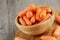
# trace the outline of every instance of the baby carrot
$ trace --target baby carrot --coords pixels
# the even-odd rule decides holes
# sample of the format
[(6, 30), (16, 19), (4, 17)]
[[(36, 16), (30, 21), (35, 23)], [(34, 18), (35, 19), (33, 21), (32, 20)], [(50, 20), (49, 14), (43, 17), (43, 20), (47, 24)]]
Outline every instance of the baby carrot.
[(30, 11), (31, 12), (27, 12), (26, 15), (27, 18), (31, 18), (33, 15), (34, 14)]
[(36, 9), (35, 5), (31, 4), (31, 5), (19, 13), (19, 17), (23, 17), (28, 11), (32, 11)]
[(25, 21), (28, 26), (32, 25), (31, 21), (25, 16), (23, 16), (24, 21)]
[(49, 12), (53, 11), (50, 9), (52, 8), (47, 7), (46, 6), (46, 11)]
[(40, 14), (40, 18), (43, 20), (46, 16), (46, 10), (44, 8)]
[(44, 21), (48, 19), (51, 15), (49, 12), (47, 15), (46, 13), (46, 17), (42, 20)]
[(15, 37), (15, 39), (13, 40), (26, 40), (23, 38), (19, 37)]
[(39, 16), (42, 10), (39, 8), (37, 8), (36, 13), (36, 19), (37, 21), (41, 21), (40, 17)]
[(56, 22), (60, 24), (60, 16), (56, 16), (55, 19)]
[(58, 37), (60, 36), (60, 26), (57, 26), (53, 34), (53, 36)]
[(24, 20), (22, 19), (24, 18), (19, 18), (19, 23), (20, 21), (21, 25), (26, 26), (26, 24)]
[(42, 35), (41, 40), (56, 40), (56, 38), (52, 36), (43, 36)]
[(34, 14), (31, 18), (31, 22), (34, 23), (35, 23), (36, 19)]

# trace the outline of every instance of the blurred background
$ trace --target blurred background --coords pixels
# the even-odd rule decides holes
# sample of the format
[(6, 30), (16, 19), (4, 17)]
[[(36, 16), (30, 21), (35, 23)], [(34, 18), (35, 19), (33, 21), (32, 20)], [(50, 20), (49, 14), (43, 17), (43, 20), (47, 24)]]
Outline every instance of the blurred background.
[(19, 12), (28, 6), (28, 5), (33, 4), (41, 6), (41, 5), (44, 6), (48, 6), (56, 10), (60, 10), (60, 0), (0, 0), (0, 40), (12, 40), (13, 36), (14, 36), (16, 31), (18, 30), (15, 24), (15, 19)]

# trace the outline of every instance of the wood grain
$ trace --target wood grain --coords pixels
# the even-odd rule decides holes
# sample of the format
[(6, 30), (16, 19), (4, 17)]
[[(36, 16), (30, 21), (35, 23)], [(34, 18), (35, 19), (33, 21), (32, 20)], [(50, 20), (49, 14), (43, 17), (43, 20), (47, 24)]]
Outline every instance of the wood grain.
[[(8, 13), (7, 4), (7, 0), (0, 0), (0, 40), (8, 40), (9, 34), (9, 29), (8, 24), (9, 26), (8, 21)], [(7, 36), (7, 34), (8, 34), (8, 35)], [(6, 39), (6, 37), (7, 37), (7, 38)]]

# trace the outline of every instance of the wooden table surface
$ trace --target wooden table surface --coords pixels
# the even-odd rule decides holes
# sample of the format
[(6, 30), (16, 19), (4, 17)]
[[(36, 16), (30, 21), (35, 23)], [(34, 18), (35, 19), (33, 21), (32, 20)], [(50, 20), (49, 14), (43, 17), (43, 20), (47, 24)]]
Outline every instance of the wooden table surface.
[(38, 5), (48, 6), (54, 9), (58, 9), (59, 11), (60, 7), (60, 0), (0, 0), (0, 40), (12, 40), (12, 36), (14, 35), (17, 30), (15, 23), (15, 18), (18, 14), (18, 12), (19, 12), (29, 5), (29, 4), (33, 4)]

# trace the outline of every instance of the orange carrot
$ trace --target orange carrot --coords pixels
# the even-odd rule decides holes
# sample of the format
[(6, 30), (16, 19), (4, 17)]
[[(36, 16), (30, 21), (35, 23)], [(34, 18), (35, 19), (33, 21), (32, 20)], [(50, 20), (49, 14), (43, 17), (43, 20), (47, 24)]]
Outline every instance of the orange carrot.
[(48, 12), (52, 12), (52, 9), (48, 7), (46, 7), (46, 11)]
[(24, 21), (25, 21), (28, 26), (32, 25), (31, 21), (25, 16), (23, 16)]
[(42, 10), (39, 8), (37, 8), (36, 13), (36, 19), (37, 21), (41, 21), (40, 17), (39, 16)]
[(43, 36), (42, 35), (41, 40), (56, 40), (56, 38), (52, 36)]
[(53, 36), (58, 37), (60, 36), (60, 26), (57, 26), (53, 34)]
[(44, 10), (45, 8), (46, 12), (52, 12), (52, 9), (48, 7), (39, 7), (42, 8)]
[(56, 22), (60, 24), (60, 16), (56, 16), (55, 19)]
[(20, 21), (21, 25), (26, 26), (26, 24), (24, 20), (22, 19), (24, 18), (19, 18), (19, 23)]
[(36, 9), (35, 5), (31, 4), (31, 5), (19, 13), (19, 17), (23, 17), (28, 11), (34, 11)]
[(48, 19), (51, 15), (49, 12), (43, 20), (44, 21)]
[(23, 38), (19, 37), (15, 37), (15, 39), (13, 40), (26, 40)]
[(44, 8), (40, 14), (40, 18), (43, 20), (46, 16), (46, 10)]
[(36, 19), (34, 14), (32, 18), (31, 17), (31, 22), (34, 23), (36, 22)]
[(31, 12), (27, 12), (26, 15), (27, 18), (31, 18), (33, 15), (34, 14), (30, 11)]

